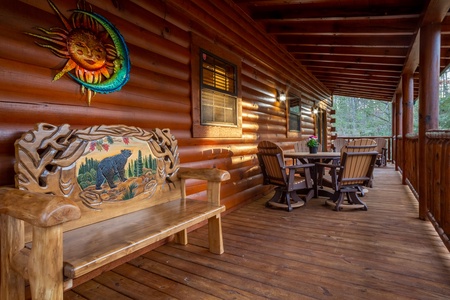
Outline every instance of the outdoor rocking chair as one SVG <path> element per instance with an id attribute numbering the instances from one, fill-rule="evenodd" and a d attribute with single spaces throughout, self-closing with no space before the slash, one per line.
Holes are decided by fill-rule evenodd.
<path id="1" fill-rule="evenodd" d="M 326 203 L 335 207 L 335 210 L 338 211 L 343 207 L 359 208 L 367 211 L 367 205 L 362 201 L 358 195 L 364 186 L 368 186 L 370 184 L 374 167 L 378 152 L 374 151 L 368 152 L 344 152 L 339 165 L 331 166 L 331 168 L 338 169 L 337 173 L 338 175 L 333 188 L 335 191 L 333 195 Z"/>
<path id="2" fill-rule="evenodd" d="M 331 177 L 331 181 L 333 186 L 335 187 L 337 179 L 339 170 L 340 163 L 343 157 L 343 154 L 349 152 L 363 152 L 376 151 L 377 147 L 377 142 L 373 139 L 364 138 L 360 139 L 355 139 L 347 143 L 341 147 L 340 152 L 340 156 L 339 160 L 333 160 L 334 167 L 330 168 L 329 173 Z M 322 175 L 323 169 L 329 167 L 329 164 L 325 164 L 319 163 L 317 166 L 319 177 L 318 181 L 320 186 L 323 186 L 322 182 L 323 180 Z M 360 193 L 362 197 L 364 194 L 368 190 L 361 187 L 360 186 Z M 372 187 L 373 183 L 373 178 L 369 181 L 368 187 Z"/>
<path id="3" fill-rule="evenodd" d="M 379 167 L 384 166 L 382 167 L 386 166 L 387 162 L 387 159 L 386 157 L 387 155 L 386 140 L 387 139 L 379 137 L 381 138 L 375 138 L 377 145 L 378 157 L 377 155 L 376 165 Z"/>
<path id="4" fill-rule="evenodd" d="M 333 151 L 336 152 L 340 152 L 342 148 L 348 144 L 347 140 L 346 140 L 342 138 L 338 138 L 333 141 Z"/>
<path id="5" fill-rule="evenodd" d="M 303 206 L 305 202 L 313 197 L 313 183 L 311 175 L 311 169 L 315 164 L 297 164 L 290 166 L 286 166 L 283 151 L 279 146 L 272 142 L 268 141 L 261 141 L 258 145 L 258 159 L 264 178 L 264 184 L 276 185 L 274 196 L 270 200 L 266 202 L 266 207 L 286 208 L 289 212 L 294 208 Z M 297 193 L 301 190 L 304 194 L 301 198 Z"/>

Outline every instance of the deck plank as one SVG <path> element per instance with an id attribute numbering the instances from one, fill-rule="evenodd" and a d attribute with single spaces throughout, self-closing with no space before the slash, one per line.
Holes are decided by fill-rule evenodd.
<path id="1" fill-rule="evenodd" d="M 128 297 L 113 289 L 111 289 L 106 286 L 92 280 L 84 283 L 72 289 L 72 291 L 88 299 L 107 299 L 128 300 L 133 298 Z M 64 299 L 66 299 L 66 293 L 64 293 Z"/>
<path id="2" fill-rule="evenodd" d="M 176 298 L 155 289 L 144 284 L 139 282 L 136 277 L 129 276 L 134 272 L 128 268 L 126 274 L 119 274 L 116 272 L 107 272 L 96 277 L 94 281 L 98 283 L 106 286 L 111 289 L 114 289 L 130 298 L 135 299 L 143 300 L 154 299 L 162 299 L 167 300 Z"/>
<path id="3" fill-rule="evenodd" d="M 375 169 L 374 185 L 363 199 L 368 204 L 368 211 L 345 211 L 337 212 L 324 205 L 324 198 L 311 200 L 303 207 L 289 213 L 283 210 L 265 208 L 264 203 L 270 196 L 260 199 L 224 216 L 222 220 L 225 249 L 224 255 L 214 255 L 207 251 L 207 228 L 203 227 L 189 234 L 189 245 L 185 246 L 169 243 L 112 270 L 65 294 L 65 299 L 74 299 L 74 294 L 90 299 L 113 299 L 107 293 L 113 292 L 139 300 L 141 294 L 153 299 L 175 298 L 180 299 L 381 299 L 448 299 L 450 294 L 450 254 L 429 222 L 418 219 L 418 203 L 406 186 L 401 185 L 401 177 L 391 166 Z M 105 297 L 97 292 L 93 298 L 92 288 L 100 289 L 104 289 Z M 127 289 L 136 290 L 140 295 L 134 297 Z"/>

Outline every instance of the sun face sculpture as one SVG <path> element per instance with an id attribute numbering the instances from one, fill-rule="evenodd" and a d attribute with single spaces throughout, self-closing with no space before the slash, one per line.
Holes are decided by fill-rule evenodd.
<path id="1" fill-rule="evenodd" d="M 128 50 L 123 38 L 116 28 L 107 20 L 102 16 L 79 7 L 86 6 L 84 1 L 77 5 L 78 9 L 74 10 L 69 19 L 65 18 L 51 1 L 48 0 L 49 4 L 58 16 L 64 25 L 64 28 L 51 28 L 47 30 L 38 26 L 37 29 L 46 34 L 47 36 L 26 32 L 26 34 L 36 37 L 47 42 L 47 44 L 36 42 L 39 46 L 50 49 L 53 53 L 59 57 L 67 59 L 67 62 L 61 71 L 56 74 L 53 79 L 54 81 L 59 79 L 66 73 L 82 86 L 82 92 L 87 94 L 88 105 L 96 92 L 101 93 L 109 93 L 118 91 L 125 85 L 129 78 L 130 64 Z"/>

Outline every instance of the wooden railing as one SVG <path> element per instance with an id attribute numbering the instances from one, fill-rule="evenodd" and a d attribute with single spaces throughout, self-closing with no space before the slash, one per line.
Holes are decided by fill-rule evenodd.
<path id="1" fill-rule="evenodd" d="M 404 154 L 399 150 L 397 154 L 399 158 L 404 156 L 405 160 L 404 167 L 401 159 L 397 159 L 397 164 L 405 176 L 406 180 L 418 199 L 419 189 L 426 189 L 427 198 L 426 203 L 428 211 L 428 217 L 433 224 L 449 250 L 450 250 L 450 244 L 449 240 L 450 234 L 450 130 L 435 130 L 426 132 L 426 160 L 426 182 L 420 181 L 422 177 L 419 176 L 419 140 L 417 134 L 407 134 Z M 397 137 L 397 142 L 401 142 L 401 137 Z"/>
<path id="2" fill-rule="evenodd" d="M 387 141 L 386 145 L 387 151 L 387 161 L 391 161 L 393 156 L 393 144 L 392 140 L 393 140 L 391 136 L 360 136 L 356 137 L 346 136 L 338 136 L 335 138 L 345 139 L 347 142 L 356 139 L 366 138 L 370 139 L 381 138 L 385 138 Z"/>
<path id="3" fill-rule="evenodd" d="M 415 132 L 414 134 L 407 134 L 406 137 L 405 154 L 402 150 L 402 146 L 397 148 L 398 153 L 398 157 L 406 156 L 405 162 L 405 166 L 402 165 L 403 161 L 399 159 L 396 161 L 399 167 L 404 174 L 408 184 L 409 184 L 411 189 L 418 199 L 419 177 L 419 151 L 418 136 Z M 402 141 L 402 137 L 398 135 L 397 140 L 399 143 Z"/>

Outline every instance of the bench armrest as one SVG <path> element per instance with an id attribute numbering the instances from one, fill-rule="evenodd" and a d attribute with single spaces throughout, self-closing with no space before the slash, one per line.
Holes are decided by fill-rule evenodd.
<path id="1" fill-rule="evenodd" d="M 223 170 L 215 168 L 194 168 L 180 167 L 177 174 L 179 179 L 195 179 L 211 181 L 216 182 L 220 182 L 225 181 L 230 179 L 230 175 L 228 171 Z"/>
<path id="2" fill-rule="evenodd" d="M 208 201 L 212 204 L 216 205 L 220 205 L 220 188 L 221 182 L 230 179 L 230 175 L 228 171 L 222 170 L 215 168 L 191 168 L 181 167 L 178 171 L 177 175 L 181 180 L 181 195 L 183 200 L 187 199 L 186 198 L 186 179 L 193 179 L 204 180 L 208 181 L 207 191 L 207 195 Z"/>
<path id="3" fill-rule="evenodd" d="M 71 200 L 62 196 L 58 196 L 38 193 L 6 187 L 0 187 L 0 214 L 5 214 L 29 223 L 34 226 L 41 227 L 49 227 L 67 222 L 73 220 L 79 219 L 81 216 L 81 212 L 78 206 Z"/>

